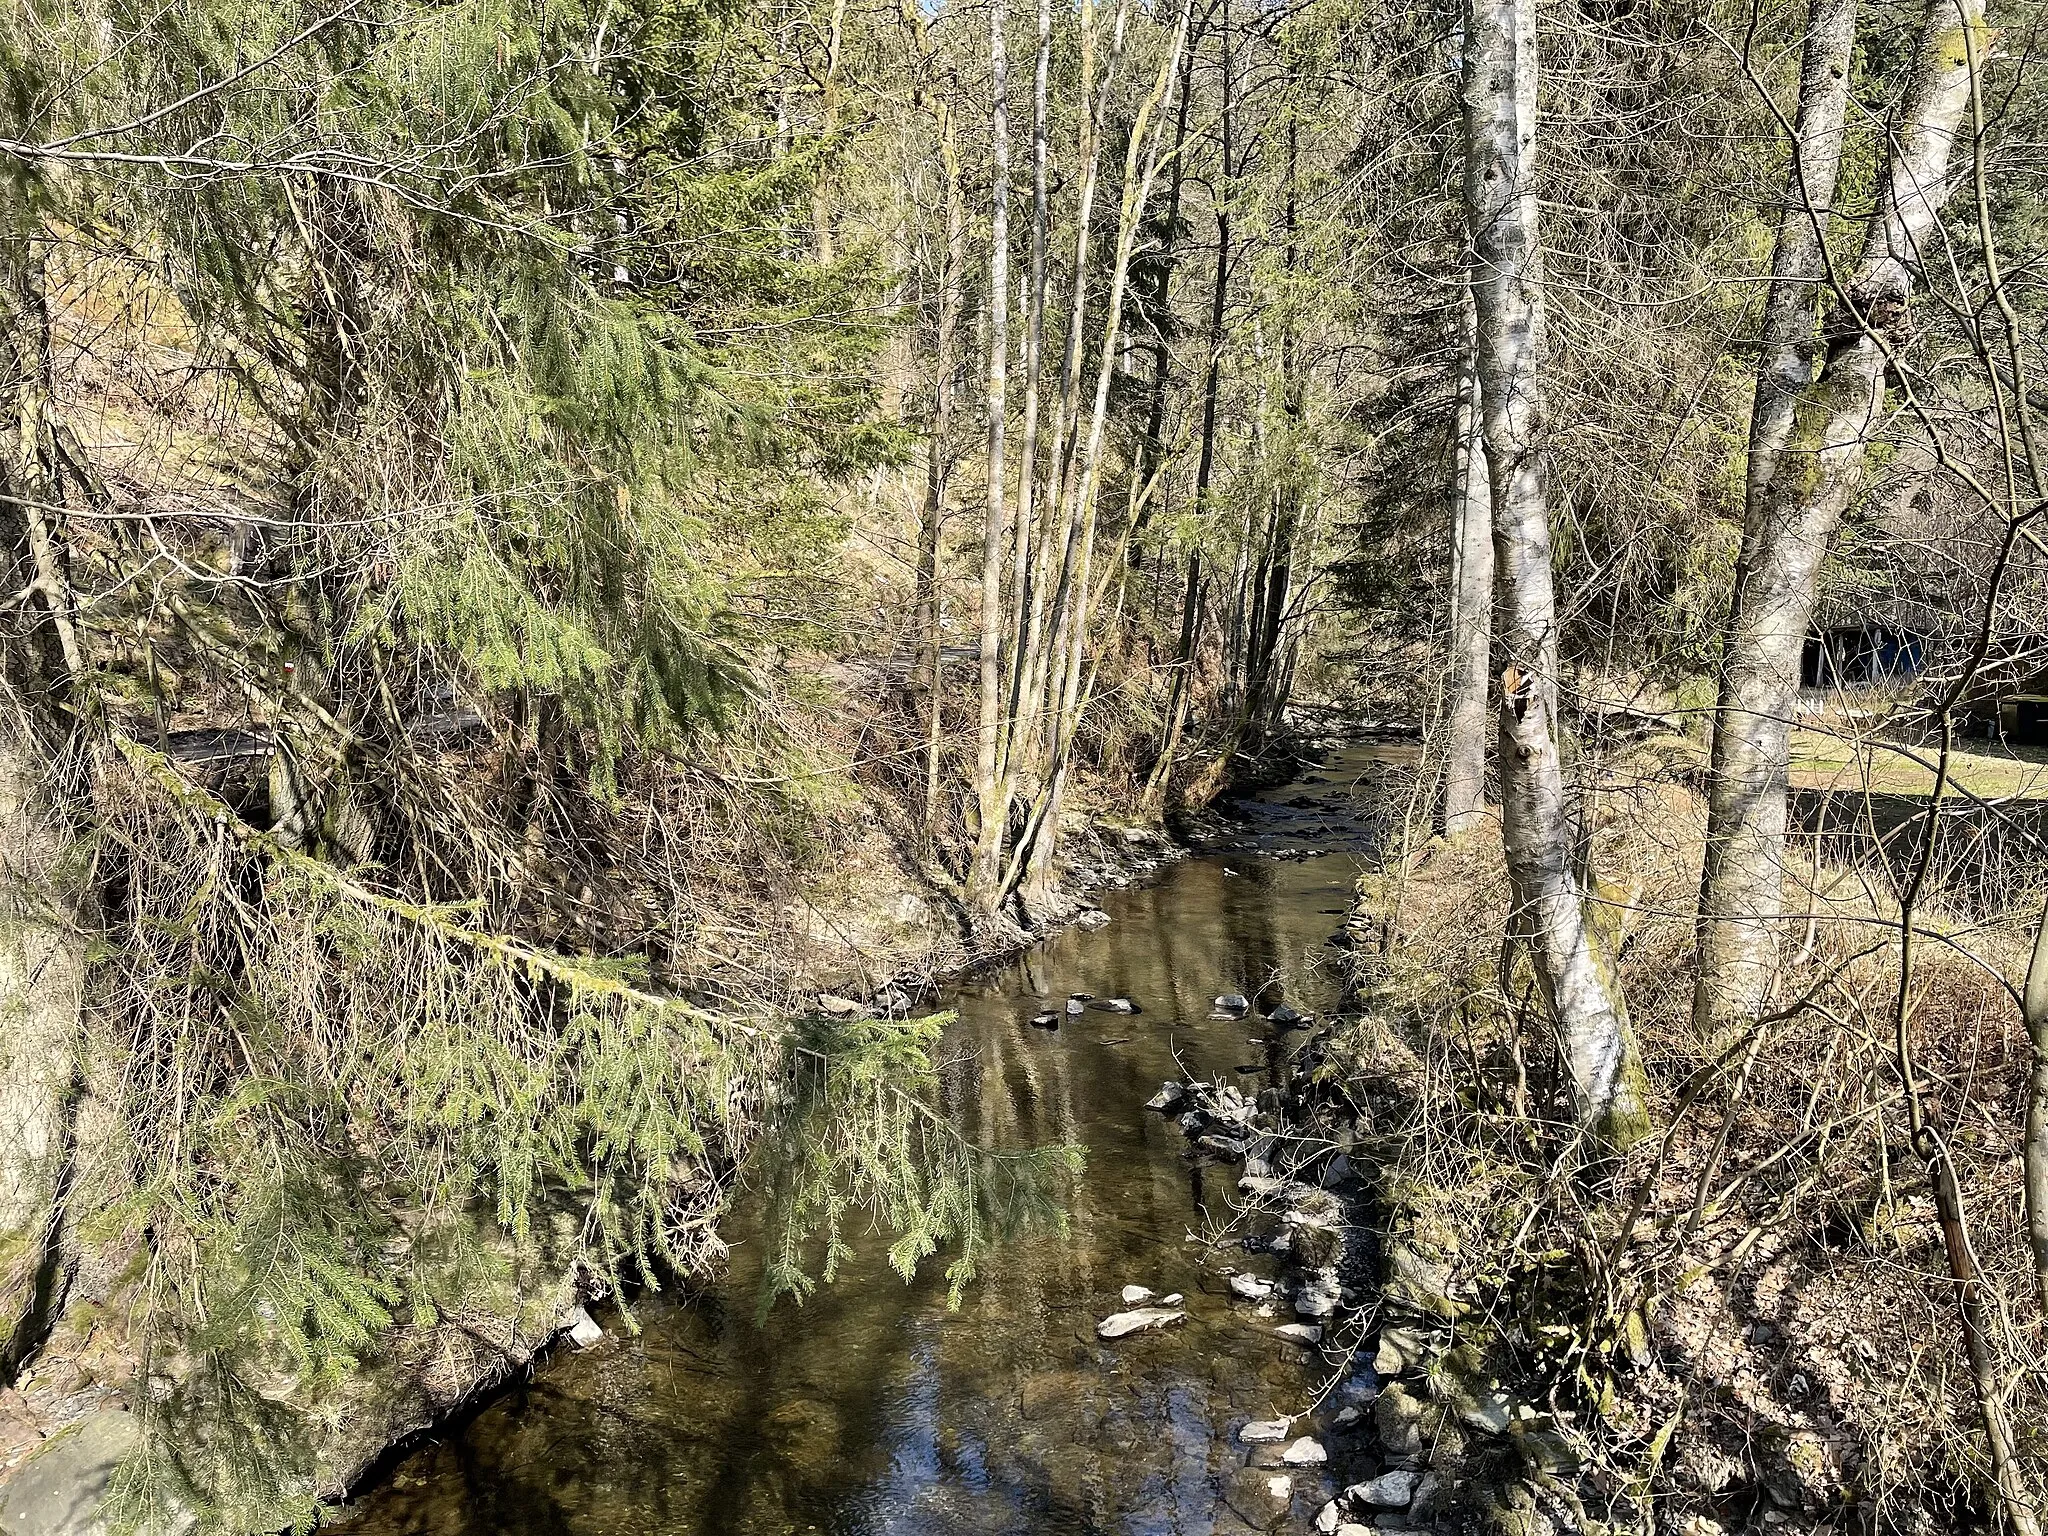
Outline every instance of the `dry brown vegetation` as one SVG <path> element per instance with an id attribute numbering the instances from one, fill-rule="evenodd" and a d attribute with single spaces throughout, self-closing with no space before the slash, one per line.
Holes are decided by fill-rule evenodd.
<path id="1" fill-rule="evenodd" d="M 1799 863 L 1788 872 L 1796 900 L 1779 1016 L 1715 1052 L 1691 1027 L 1692 936 L 1704 815 L 1699 797 L 1666 765 L 1639 759 L 1607 763 L 1591 810 L 1591 863 L 1619 927 L 1621 977 L 1641 1036 L 1659 1132 L 1618 1162 L 1592 1162 L 1578 1143 L 1544 1021 L 1519 961 L 1500 957 L 1507 891 L 1497 836 L 1436 840 L 1364 888 L 1361 908 L 1386 926 L 1358 966 L 1369 1015 L 1354 1050 L 1369 1077 L 1407 1079 L 1401 1119 L 1376 1125 L 1395 1230 L 1450 1267 L 1463 1330 L 1513 1370 L 1586 1461 L 1580 1495 L 1628 1528 L 1706 1531 L 1705 1521 L 1902 1531 L 1955 1529 L 1982 1519 L 1983 1441 L 1926 1168 L 1910 1149 L 1892 1012 L 1899 967 L 1898 908 L 1868 873 Z M 2025 1242 L 2020 1153 L 2028 1047 L 2012 985 L 2026 965 L 2025 934 L 2005 920 L 1957 921 L 1923 905 L 1907 1036 L 1930 1116 L 1958 1163 L 2015 1423 L 2040 1422 L 2043 1334 Z"/>

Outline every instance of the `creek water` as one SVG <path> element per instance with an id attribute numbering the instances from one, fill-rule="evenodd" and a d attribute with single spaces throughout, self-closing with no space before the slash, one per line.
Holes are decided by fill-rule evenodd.
<path id="1" fill-rule="evenodd" d="M 1212 1018 L 1219 994 L 1261 995 L 1326 1018 L 1341 997 L 1332 947 L 1358 872 L 1400 824 L 1413 747 L 1351 744 L 1332 747 L 1297 782 L 1237 801 L 1232 830 L 1134 888 L 1102 894 L 1107 926 L 1065 931 L 941 999 L 959 1014 L 942 1047 L 942 1102 L 968 1135 L 1004 1147 L 1073 1139 L 1087 1149 L 1064 1234 L 1026 1238 L 996 1250 L 958 1308 L 949 1310 L 942 1255 L 907 1285 L 885 1264 L 886 1235 L 854 1235 L 857 1255 L 800 1307 L 784 1301 L 757 1327 L 762 1197 L 743 1189 L 725 1231 L 735 1250 L 720 1281 L 688 1296 L 643 1300 L 637 1336 L 618 1330 L 590 1352 L 553 1355 L 531 1379 L 404 1457 L 343 1515 L 351 1536 L 836 1533 L 840 1536 L 1119 1532 L 1183 1536 L 1248 1529 L 1226 1497 L 1251 1454 L 1236 1436 L 1246 1421 L 1302 1413 L 1346 1365 L 1273 1334 L 1292 1314 L 1259 1310 L 1229 1293 L 1226 1265 L 1270 1276 L 1275 1261 L 1238 1243 L 1204 1244 L 1232 1222 L 1239 1166 L 1202 1160 L 1170 1118 L 1142 1107 L 1166 1078 L 1223 1078 L 1251 1092 L 1283 1084 L 1306 1035 L 1248 1017 Z M 1295 1513 L 1304 1520 L 1337 1488 L 1375 1470 L 1365 1434 L 1330 1427 L 1334 1396 L 1294 1433 L 1321 1433 L 1329 1464 L 1293 1471 Z M 1103 1343 L 1094 1330 L 1131 1283 L 1186 1296 L 1182 1325 Z M 1028 1021 L 1076 993 L 1134 999 L 1142 1013 L 1083 1012 L 1049 1032 Z"/>

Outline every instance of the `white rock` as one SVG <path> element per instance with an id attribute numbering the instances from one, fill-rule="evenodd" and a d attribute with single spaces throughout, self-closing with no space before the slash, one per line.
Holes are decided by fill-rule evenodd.
<path id="1" fill-rule="evenodd" d="M 1368 1482 L 1346 1490 L 1346 1496 L 1354 1502 L 1385 1509 L 1400 1508 L 1409 1504 L 1420 1481 L 1421 1474 L 1413 1470 L 1395 1469 L 1384 1473 Z"/>
<path id="2" fill-rule="evenodd" d="M 1337 1527 L 1334 1536 L 1377 1536 L 1371 1527 L 1357 1523 L 1346 1523 Z"/>
<path id="3" fill-rule="evenodd" d="M 579 1305 L 566 1314 L 562 1320 L 566 1336 L 572 1345 L 578 1349 L 587 1349 L 604 1339 L 603 1329 L 591 1318 L 586 1309 Z"/>
<path id="4" fill-rule="evenodd" d="M 1185 1091 L 1180 1083 L 1173 1081 L 1162 1083 L 1161 1089 L 1145 1105 L 1148 1109 L 1164 1111 L 1171 1110 L 1179 1105 L 1185 1096 Z"/>
<path id="5" fill-rule="evenodd" d="M 1327 1452 L 1320 1442 L 1313 1437 L 1303 1436 L 1287 1446 L 1282 1455 L 1283 1463 L 1292 1466 L 1312 1466 L 1324 1464 L 1327 1460 Z"/>
<path id="6" fill-rule="evenodd" d="M 1285 1188 L 1285 1181 L 1269 1176 L 1248 1173 L 1240 1179 L 1238 1187 L 1241 1193 L 1260 1199 L 1272 1196 Z"/>
<path id="7" fill-rule="evenodd" d="M 1362 1411 L 1357 1405 L 1348 1405 L 1338 1410 L 1332 1422 L 1339 1428 L 1347 1428 L 1359 1421 L 1362 1416 Z"/>
<path id="8" fill-rule="evenodd" d="M 1294 1301 L 1295 1311 L 1305 1317 L 1328 1317 L 1336 1311 L 1340 1297 L 1339 1283 L 1335 1271 L 1323 1271 L 1308 1277 Z"/>
<path id="9" fill-rule="evenodd" d="M 1183 1311 L 1161 1307 L 1143 1307 L 1113 1314 L 1097 1324 L 1097 1335 L 1104 1339 L 1115 1339 L 1137 1332 L 1160 1328 L 1182 1321 L 1186 1317 Z"/>
<path id="10" fill-rule="evenodd" d="M 1291 1342 L 1306 1344 L 1315 1344 L 1320 1342 L 1323 1336 L 1323 1329 L 1318 1325 L 1292 1323 L 1279 1326 L 1274 1331 L 1276 1335 Z"/>
<path id="11" fill-rule="evenodd" d="M 1250 1421 L 1241 1428 L 1238 1435 L 1239 1441 L 1249 1444 L 1274 1444 L 1285 1440 L 1290 1431 L 1291 1421 L 1286 1419 L 1265 1421 Z"/>
<path id="12" fill-rule="evenodd" d="M 1341 1516 L 1340 1505 L 1333 1499 L 1326 1502 L 1318 1512 L 1315 1521 L 1315 1528 L 1323 1536 L 1333 1536 L 1339 1527 Z"/>
<path id="13" fill-rule="evenodd" d="M 1249 1301 L 1264 1301 L 1273 1294 L 1274 1287 L 1271 1281 L 1251 1274 L 1239 1273 L 1231 1276 L 1229 1280 L 1230 1289 L 1236 1296 Z"/>
<path id="14" fill-rule="evenodd" d="M 1122 1287 L 1121 1300 L 1128 1306 L 1133 1306 L 1151 1299 L 1154 1293 L 1147 1287 L 1133 1284 Z"/>
<path id="15" fill-rule="evenodd" d="M 1184 1299 L 1182 1293 L 1170 1293 L 1160 1301 L 1160 1305 L 1167 1307 L 1177 1307 L 1183 1305 Z"/>

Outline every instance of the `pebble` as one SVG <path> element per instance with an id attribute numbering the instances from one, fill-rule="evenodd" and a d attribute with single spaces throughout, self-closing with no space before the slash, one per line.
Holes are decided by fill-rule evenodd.
<path id="1" fill-rule="evenodd" d="M 1220 1012 L 1228 1014 L 1242 1014 L 1250 1008 L 1249 1000 L 1241 994 L 1231 993 L 1220 995 L 1214 999 L 1214 1007 Z"/>
<path id="2" fill-rule="evenodd" d="M 1060 1027 L 1060 1015 L 1050 1012 L 1045 1012 L 1033 1015 L 1029 1021 L 1032 1026 L 1042 1029 L 1055 1030 Z"/>
<path id="3" fill-rule="evenodd" d="M 1285 1419 L 1265 1421 L 1250 1421 L 1241 1428 L 1238 1435 L 1240 1441 L 1247 1444 L 1275 1444 L 1285 1440 L 1290 1430 L 1290 1421 Z"/>
<path id="4" fill-rule="evenodd" d="M 1326 1450 L 1319 1441 L 1312 1437 L 1304 1436 L 1296 1440 L 1286 1448 L 1281 1459 L 1289 1466 L 1314 1466 L 1324 1464 L 1328 1459 Z"/>
<path id="5" fill-rule="evenodd" d="M 1079 998 L 1070 998 L 1065 1005 L 1065 1011 L 1068 1016 L 1080 1016 L 1086 1011 L 1087 1003 Z"/>
<path id="6" fill-rule="evenodd" d="M 1154 1294 L 1148 1287 L 1132 1284 L 1122 1288 L 1120 1295 L 1121 1299 L 1126 1306 L 1133 1306 L 1151 1299 Z"/>

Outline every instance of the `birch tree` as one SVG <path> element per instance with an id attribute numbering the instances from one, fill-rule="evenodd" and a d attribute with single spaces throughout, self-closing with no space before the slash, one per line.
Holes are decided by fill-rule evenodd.
<path id="1" fill-rule="evenodd" d="M 1492 499 L 1495 563 L 1495 638 L 1501 663 L 1498 763 L 1511 900 L 1510 939 L 1524 943 L 1543 997 L 1554 1019 L 1580 1122 L 1590 1134 L 1613 1146 L 1626 1146 L 1649 1130 L 1641 1065 L 1598 915 L 1573 858 L 1574 830 L 1560 750 L 1557 625 L 1550 525 L 1542 463 L 1544 296 L 1538 233 L 1536 0 L 1472 0 L 1463 83 L 1467 198 L 1475 251 L 1476 360 Z"/>
<path id="2" fill-rule="evenodd" d="M 1830 269 L 1819 226 L 1834 187 L 1854 14 L 1850 0 L 1817 0 L 1802 68 L 1801 102 L 1785 220 L 1781 228 L 1749 460 L 1747 521 L 1724 644 L 1710 763 L 1709 814 L 1699 922 L 1695 1024 L 1710 1034 L 1763 1012 L 1777 971 L 1790 743 L 1802 649 L 1812 620 L 1822 561 L 1842 517 L 1863 486 L 1869 444 L 1882 426 L 1886 372 L 1911 336 L 1909 304 L 1913 281 L 1949 193 L 1949 158 L 1971 83 L 1964 32 L 1983 28 L 1983 0 L 1928 0 L 1908 88 L 1894 120 L 1859 258 L 1846 278 Z M 1815 290 L 1825 279 L 1833 300 L 1814 334 Z"/>
<path id="3" fill-rule="evenodd" d="M 1485 453 L 1484 418 L 1476 369 L 1476 317 L 1469 289 L 1463 300 L 1464 364 L 1458 384 L 1456 460 L 1453 501 L 1451 602 L 1449 615 L 1450 659 L 1446 715 L 1445 794 L 1445 831 L 1453 836 L 1484 821 L 1486 708 L 1490 661 L 1493 568 L 1491 492 Z"/>

